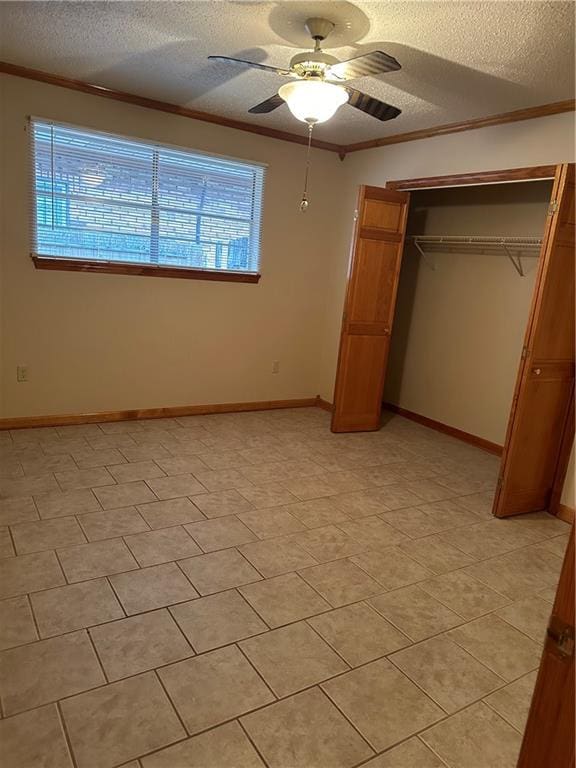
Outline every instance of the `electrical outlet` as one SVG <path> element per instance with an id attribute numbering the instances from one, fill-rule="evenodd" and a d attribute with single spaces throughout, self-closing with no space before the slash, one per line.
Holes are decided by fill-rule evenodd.
<path id="1" fill-rule="evenodd" d="M 280 361 L 276 361 L 278 360 L 272 362 L 272 373 L 274 374 L 278 374 L 280 370 Z"/>
<path id="2" fill-rule="evenodd" d="M 28 382 L 28 367 L 24 365 L 18 365 L 17 368 L 17 382 Z"/>

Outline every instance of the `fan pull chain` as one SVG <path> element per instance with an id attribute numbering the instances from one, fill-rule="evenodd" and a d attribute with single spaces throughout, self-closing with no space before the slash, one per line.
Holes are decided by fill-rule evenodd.
<path id="1" fill-rule="evenodd" d="M 304 188 L 302 198 L 300 205 L 300 211 L 304 213 L 308 210 L 309 203 L 307 195 L 310 164 L 310 157 L 312 134 L 314 123 L 308 123 L 308 142 L 307 149 L 305 173 Z"/>

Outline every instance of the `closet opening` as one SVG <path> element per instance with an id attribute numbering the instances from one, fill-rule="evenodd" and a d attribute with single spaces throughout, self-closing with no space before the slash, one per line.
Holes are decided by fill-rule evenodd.
<path id="1" fill-rule="evenodd" d="M 538 268 L 538 262 L 554 181 L 548 180 L 419 190 L 411 192 L 405 241 L 383 398 L 384 407 L 454 435 L 500 455 L 502 451 Z"/>
<path id="2" fill-rule="evenodd" d="M 556 513 L 574 436 L 574 240 L 574 164 L 566 164 L 444 177 L 389 182 L 386 188 L 360 186 L 343 319 L 334 397 L 332 431 L 341 432 L 380 430 L 382 403 L 406 416 L 501 455 L 492 513 L 500 517 L 540 510 Z"/>

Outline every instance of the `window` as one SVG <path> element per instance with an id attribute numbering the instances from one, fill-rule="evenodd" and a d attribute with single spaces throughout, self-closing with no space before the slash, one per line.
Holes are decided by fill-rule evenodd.
<path id="1" fill-rule="evenodd" d="M 31 123 L 33 162 L 33 225 L 32 230 L 33 253 L 37 267 L 43 261 L 76 264 L 94 263 L 95 271 L 108 271 L 106 265 L 133 265 L 150 268 L 145 275 L 167 267 L 172 275 L 175 269 L 232 275 L 257 275 L 259 270 L 260 225 L 265 166 L 194 152 L 45 121 L 33 119 Z"/>

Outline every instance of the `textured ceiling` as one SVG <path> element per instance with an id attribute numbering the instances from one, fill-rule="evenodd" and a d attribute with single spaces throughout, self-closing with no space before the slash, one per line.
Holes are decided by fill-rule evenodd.
<path id="1" fill-rule="evenodd" d="M 284 80 L 274 74 L 253 70 L 247 71 L 205 59 L 210 54 L 230 55 L 284 67 L 308 42 L 302 24 L 307 17 L 321 15 L 334 21 L 337 28 L 325 47 L 340 60 L 380 48 L 395 56 L 404 68 L 399 72 L 356 80 L 352 85 L 403 109 L 402 116 L 385 124 L 344 106 L 331 121 L 316 129 L 316 138 L 344 144 L 571 98 L 574 92 L 574 3 L 538 0 L 465 2 L 437 0 L 433 1 L 323 2 L 263 2 L 208 0 L 181 2 L 58 2 L 4 2 L 0 2 L 0 57 L 4 61 L 283 130 L 305 134 L 305 126 L 297 122 L 283 106 L 270 115 L 249 115 L 246 109 L 273 94 Z"/>

